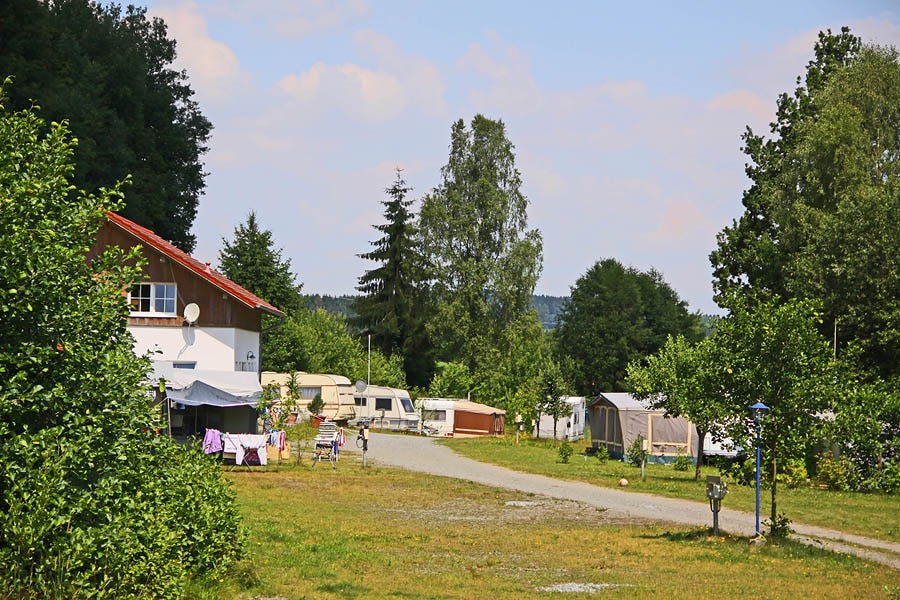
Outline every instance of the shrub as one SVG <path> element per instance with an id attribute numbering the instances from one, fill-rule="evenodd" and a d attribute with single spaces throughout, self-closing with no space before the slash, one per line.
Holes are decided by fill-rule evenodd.
<path id="1" fill-rule="evenodd" d="M 845 458 L 841 457 L 836 459 L 831 450 L 819 455 L 816 465 L 816 481 L 831 490 L 842 491 L 853 489 L 856 487 L 856 474 L 855 469 L 851 462 Z"/>
<path id="2" fill-rule="evenodd" d="M 679 449 L 673 462 L 673 468 L 677 471 L 688 471 L 695 466 L 693 459 L 683 450 Z"/>
<path id="3" fill-rule="evenodd" d="M 571 456 L 574 452 L 574 449 L 572 445 L 568 440 L 564 440 L 559 446 L 558 451 L 559 457 L 562 463 L 568 463 Z"/>
<path id="4" fill-rule="evenodd" d="M 644 453 L 642 449 L 642 440 L 638 437 L 633 440 L 626 450 L 625 455 L 625 460 L 635 466 L 640 467 L 644 459 Z"/>
<path id="5" fill-rule="evenodd" d="M 607 447 L 604 445 L 600 445 L 596 450 L 594 455 L 598 462 L 602 464 L 606 464 L 610 457 Z"/>
<path id="6" fill-rule="evenodd" d="M 807 483 L 807 473 L 805 463 L 802 459 L 790 459 L 781 463 L 780 470 L 777 474 L 777 479 L 778 483 L 783 484 L 790 488 L 795 488 Z"/>

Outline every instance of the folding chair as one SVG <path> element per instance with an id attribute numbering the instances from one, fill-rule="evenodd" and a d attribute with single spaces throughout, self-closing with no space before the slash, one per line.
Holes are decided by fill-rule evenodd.
<path id="1" fill-rule="evenodd" d="M 331 463 L 332 468 L 336 468 L 336 457 L 335 446 L 337 438 L 337 425 L 333 422 L 325 421 L 320 423 L 318 433 L 314 438 L 313 467 L 321 460 L 326 459 Z"/>

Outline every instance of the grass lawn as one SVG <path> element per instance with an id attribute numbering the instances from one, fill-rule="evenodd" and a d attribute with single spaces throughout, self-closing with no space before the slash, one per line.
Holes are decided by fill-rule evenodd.
<path id="1" fill-rule="evenodd" d="M 603 464 L 594 458 L 579 455 L 587 444 L 583 441 L 574 443 L 576 453 L 567 464 L 561 463 L 556 445 L 551 440 L 535 440 L 523 437 L 516 447 L 514 435 L 503 438 L 448 439 L 443 442 L 459 453 L 481 461 L 501 465 L 511 469 L 559 478 L 579 480 L 606 487 L 617 487 L 619 479 L 625 478 L 630 482 L 625 490 L 706 502 L 706 475 L 720 475 L 717 469 L 704 467 L 700 481 L 695 481 L 693 468 L 688 471 L 677 471 L 670 465 L 647 464 L 642 482 L 640 467 L 614 460 Z M 778 488 L 777 511 L 794 521 L 900 543 L 900 495 L 869 494 L 831 491 L 806 487 L 792 489 L 782 485 Z M 755 513 L 755 486 L 743 486 L 727 479 L 729 492 L 723 501 L 723 507 Z M 771 508 L 769 489 L 761 491 L 761 520 L 769 519 Z"/>
<path id="2" fill-rule="evenodd" d="M 236 470 L 226 475 L 234 484 L 249 537 L 246 558 L 220 581 L 196 582 L 188 597 L 202 599 L 237 598 L 263 600 L 383 598 L 438 599 L 487 597 L 499 600 L 517 598 L 680 598 L 692 593 L 717 597 L 789 598 L 802 595 L 818 598 L 900 598 L 900 577 L 896 571 L 850 557 L 788 543 L 751 549 L 745 538 L 711 537 L 705 529 L 654 526 L 612 520 L 601 510 L 452 479 L 380 467 L 362 469 L 358 456 L 345 454 L 337 468 L 284 465 L 251 472 Z M 568 467 L 582 468 L 580 457 Z"/>

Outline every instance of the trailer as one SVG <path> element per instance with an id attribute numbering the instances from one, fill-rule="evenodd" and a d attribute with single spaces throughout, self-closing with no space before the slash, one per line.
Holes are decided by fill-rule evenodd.
<path id="1" fill-rule="evenodd" d="M 419 416 L 407 390 L 382 386 L 366 385 L 362 382 L 354 393 L 355 422 L 359 426 L 368 426 L 374 429 L 385 429 L 401 431 L 418 431 L 420 422 Z"/>
<path id="2" fill-rule="evenodd" d="M 555 427 L 557 439 L 572 441 L 580 440 L 584 437 L 586 414 L 586 397 L 563 396 L 561 399 L 570 406 L 571 410 L 569 414 L 558 419 Z M 553 439 L 554 434 L 554 420 L 552 416 L 543 414 L 534 426 L 533 434 L 535 438 Z"/>
<path id="3" fill-rule="evenodd" d="M 345 424 L 355 419 L 356 415 L 354 397 L 355 389 L 348 378 L 340 375 L 328 374 L 314 374 L 302 372 L 293 373 L 293 383 L 291 374 L 266 371 L 261 374 L 261 384 L 263 388 L 273 385 L 278 386 L 282 403 L 290 397 L 290 386 L 295 386 L 297 394 L 296 399 L 298 417 L 303 418 L 308 412 L 307 407 L 310 401 L 317 395 L 323 400 L 324 404 L 321 414 L 330 420 Z"/>
<path id="4" fill-rule="evenodd" d="M 505 431 L 505 411 L 472 401 L 461 399 L 435 398 L 421 398 L 418 403 L 423 415 L 422 430 L 424 434 L 433 436 L 450 437 L 461 435 L 503 435 Z"/>

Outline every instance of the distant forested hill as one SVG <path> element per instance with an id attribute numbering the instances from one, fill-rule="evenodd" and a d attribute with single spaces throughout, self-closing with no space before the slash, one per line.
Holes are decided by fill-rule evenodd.
<path id="1" fill-rule="evenodd" d="M 355 296 L 347 295 L 333 296 L 314 294 L 307 297 L 307 308 L 313 309 L 322 308 L 328 312 L 342 314 L 349 319 L 355 315 L 351 307 Z M 539 317 L 545 329 L 551 329 L 555 327 L 557 315 L 560 311 L 563 304 L 567 298 L 543 295 L 534 295 L 532 305 L 537 309 Z"/>

